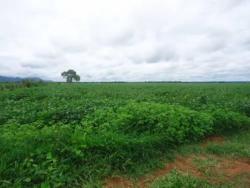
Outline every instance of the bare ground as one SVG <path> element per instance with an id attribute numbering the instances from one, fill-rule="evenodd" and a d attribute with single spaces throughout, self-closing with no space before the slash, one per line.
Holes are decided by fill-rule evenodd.
<path id="1" fill-rule="evenodd" d="M 171 170 L 175 169 L 181 172 L 186 173 L 198 178 L 205 179 L 209 182 L 215 184 L 220 184 L 224 182 L 228 182 L 233 180 L 239 176 L 246 175 L 246 179 L 243 179 L 244 183 L 250 187 L 250 159 L 229 159 L 213 155 L 191 155 L 187 157 L 177 157 L 174 162 L 169 163 L 163 168 L 155 171 L 147 175 L 142 177 L 138 180 L 134 181 L 120 177 L 112 177 L 105 180 L 104 187 L 107 188 L 147 188 L 155 180 L 168 174 Z M 215 143 L 220 144 L 224 142 L 224 137 L 214 136 L 205 140 L 200 146 L 205 147 L 210 143 Z M 217 160 L 216 164 L 212 165 L 205 166 L 205 171 L 201 168 L 197 167 L 193 160 L 204 161 L 209 161 L 210 159 Z M 205 172 L 209 172 L 210 173 L 209 177 Z"/>

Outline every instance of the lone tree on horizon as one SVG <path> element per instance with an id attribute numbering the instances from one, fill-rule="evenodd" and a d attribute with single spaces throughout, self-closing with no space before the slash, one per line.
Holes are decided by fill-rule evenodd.
<path id="1" fill-rule="evenodd" d="M 72 83 L 73 80 L 78 81 L 80 81 L 80 76 L 75 73 L 77 72 L 71 69 L 67 70 L 69 71 L 65 71 L 61 73 L 61 75 L 65 80 L 66 78 L 66 82 L 68 83 Z"/>

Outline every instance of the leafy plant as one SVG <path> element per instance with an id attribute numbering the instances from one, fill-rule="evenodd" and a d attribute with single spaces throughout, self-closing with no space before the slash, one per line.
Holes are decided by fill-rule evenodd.
<path id="1" fill-rule="evenodd" d="M 11 86 L 7 84 L 1 85 L 0 100 L 0 187 L 80 187 L 84 185 L 94 185 L 90 182 L 99 182 L 108 176 L 115 174 L 125 174 L 133 176 L 137 176 L 159 166 L 163 156 L 171 157 L 174 149 L 182 144 L 201 140 L 210 134 L 224 134 L 228 132 L 235 132 L 249 128 L 249 118 L 247 112 L 247 104 L 250 88 L 250 84 L 194 84 L 136 83 L 120 84 L 116 83 L 98 84 L 77 84 L 50 83 L 48 84 L 39 84 L 34 87 Z M 250 155 L 245 146 L 234 144 L 229 147 L 216 147 L 208 146 L 208 150 L 213 153 L 240 153 L 242 157 Z M 182 183 L 200 185 L 196 180 L 186 180 L 186 176 L 179 179 L 177 175 L 173 174 L 169 181 L 176 185 L 183 185 L 176 183 L 175 178 Z"/>

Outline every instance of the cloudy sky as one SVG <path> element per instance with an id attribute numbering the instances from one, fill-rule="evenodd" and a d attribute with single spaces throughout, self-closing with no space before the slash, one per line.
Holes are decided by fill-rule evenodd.
<path id="1" fill-rule="evenodd" d="M 236 80 L 250 80 L 250 0 L 111 0 L 0 0 L 0 75 L 11 76 L 36 76 L 46 79 L 61 81 L 60 72 L 69 69 L 75 69 L 80 75 L 83 81 L 140 81 L 173 80 L 188 81 L 223 80 L 227 81 Z"/>

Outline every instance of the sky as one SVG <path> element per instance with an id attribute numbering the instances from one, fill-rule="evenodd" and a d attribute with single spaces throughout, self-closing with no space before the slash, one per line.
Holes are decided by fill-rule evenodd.
<path id="1" fill-rule="evenodd" d="M 73 68 L 81 77 L 81 81 L 250 81 L 250 0 L 110 0 L 0 0 L 0 75 L 24 77 L 39 77 L 47 80 L 62 81 L 61 72 Z"/>

